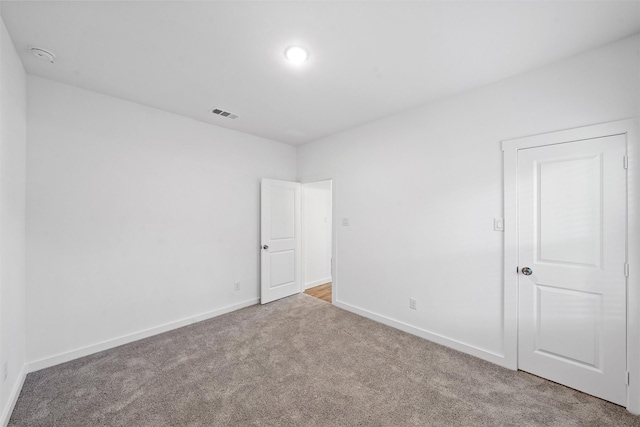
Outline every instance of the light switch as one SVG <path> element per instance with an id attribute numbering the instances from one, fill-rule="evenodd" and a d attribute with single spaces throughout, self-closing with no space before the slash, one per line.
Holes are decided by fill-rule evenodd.
<path id="1" fill-rule="evenodd" d="M 504 231 L 504 219 L 502 218 L 494 218 L 494 231 Z"/>
<path id="2" fill-rule="evenodd" d="M 343 218 L 342 221 L 342 225 L 345 226 L 349 226 L 349 219 L 347 218 Z"/>

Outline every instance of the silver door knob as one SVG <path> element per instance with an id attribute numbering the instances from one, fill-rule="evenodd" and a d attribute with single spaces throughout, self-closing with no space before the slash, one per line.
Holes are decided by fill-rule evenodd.
<path id="1" fill-rule="evenodd" d="M 523 267 L 522 270 L 523 275 L 529 276 L 530 275 L 534 272 L 533 271 L 531 268 L 527 267 Z"/>
<path id="2" fill-rule="evenodd" d="M 268 245 L 264 245 L 263 244 L 262 249 L 267 250 L 268 250 L 269 246 Z"/>

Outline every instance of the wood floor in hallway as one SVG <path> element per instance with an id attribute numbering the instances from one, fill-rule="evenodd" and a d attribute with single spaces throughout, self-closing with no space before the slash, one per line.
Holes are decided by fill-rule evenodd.
<path id="1" fill-rule="evenodd" d="M 332 282 L 317 286 L 308 289 L 303 292 L 309 295 L 320 299 L 330 303 L 332 302 Z"/>

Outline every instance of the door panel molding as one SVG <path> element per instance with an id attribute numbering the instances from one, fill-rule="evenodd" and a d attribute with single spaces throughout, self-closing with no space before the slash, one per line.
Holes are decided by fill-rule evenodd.
<path id="1" fill-rule="evenodd" d="M 504 332 L 504 346 L 505 366 L 512 369 L 518 369 L 518 259 L 518 212 L 517 179 L 518 151 L 523 149 L 592 139 L 617 135 L 625 135 L 627 147 L 627 259 L 630 269 L 627 279 L 627 367 L 630 379 L 627 391 L 627 409 L 634 414 L 640 414 L 640 180 L 640 144 L 638 138 L 638 118 L 633 118 L 612 122 L 509 140 L 502 141 L 504 184 L 503 192 L 504 200 Z M 623 167 L 622 157 L 619 164 Z"/>

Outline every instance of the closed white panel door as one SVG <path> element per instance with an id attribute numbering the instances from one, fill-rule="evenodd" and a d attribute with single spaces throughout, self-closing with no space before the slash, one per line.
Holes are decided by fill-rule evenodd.
<path id="1" fill-rule="evenodd" d="M 621 405 L 626 405 L 626 173 L 623 160 L 626 153 L 625 136 L 610 136 L 580 141 L 520 150 L 518 155 L 519 317 L 519 337 L 518 368 Z"/>
<path id="2" fill-rule="evenodd" d="M 262 179 L 261 187 L 261 303 L 264 304 L 297 293 L 301 291 L 300 245 L 301 239 L 301 192 L 299 183 L 266 179 Z"/>

